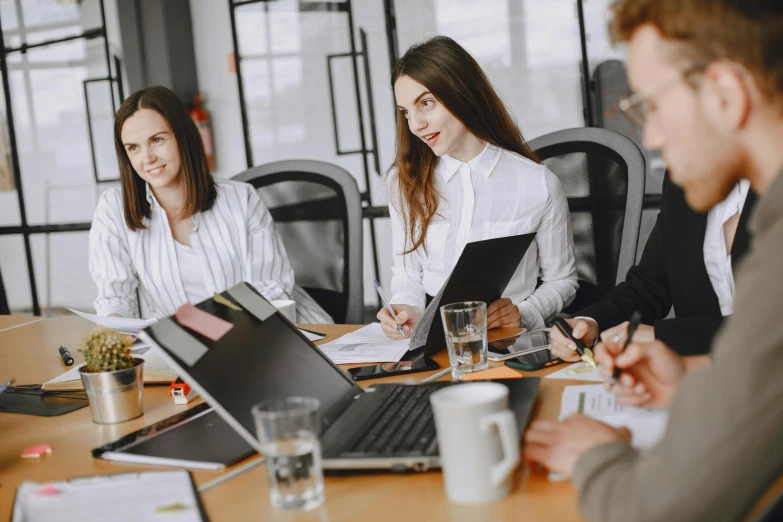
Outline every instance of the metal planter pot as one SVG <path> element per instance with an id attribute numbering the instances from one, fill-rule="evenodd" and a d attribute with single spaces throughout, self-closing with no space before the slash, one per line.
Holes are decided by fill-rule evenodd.
<path id="1" fill-rule="evenodd" d="M 123 422 L 140 417 L 143 413 L 142 403 L 143 393 L 143 360 L 135 359 L 136 365 L 127 369 L 110 372 L 84 372 L 80 370 L 80 374 L 92 413 L 94 422 L 100 424 L 111 424 Z"/>

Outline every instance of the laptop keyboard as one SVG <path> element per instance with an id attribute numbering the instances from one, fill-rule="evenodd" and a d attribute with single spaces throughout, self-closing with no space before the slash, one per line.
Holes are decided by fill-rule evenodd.
<path id="1" fill-rule="evenodd" d="M 402 454 L 411 456 L 432 455 L 437 452 L 437 442 L 433 416 L 428 397 L 438 388 L 426 386 L 399 386 L 394 388 L 369 421 L 366 428 L 342 454 L 351 457 L 381 457 Z"/>

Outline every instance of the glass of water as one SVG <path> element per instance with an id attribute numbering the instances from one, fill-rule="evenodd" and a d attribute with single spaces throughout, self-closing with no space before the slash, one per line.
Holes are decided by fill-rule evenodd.
<path id="1" fill-rule="evenodd" d="M 477 371 L 488 369 L 487 349 L 487 320 L 486 303 L 475 301 L 449 304 L 440 308 L 452 371 L 453 380 L 461 380 L 462 374 Z"/>
<path id="2" fill-rule="evenodd" d="M 269 476 L 271 504 L 278 509 L 312 509 L 322 504 L 324 500 L 324 490 L 320 443 L 318 438 L 319 430 L 318 410 L 320 406 L 319 399 L 308 397 L 290 397 L 261 402 L 252 408 L 261 450 L 266 458 L 266 468 Z"/>

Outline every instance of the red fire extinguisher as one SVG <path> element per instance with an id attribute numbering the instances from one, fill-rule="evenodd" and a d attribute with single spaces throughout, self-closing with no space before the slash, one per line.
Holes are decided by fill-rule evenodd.
<path id="1" fill-rule="evenodd" d="M 211 128 L 209 115 L 202 105 L 203 100 L 201 94 L 198 93 L 193 96 L 193 107 L 190 112 L 190 115 L 197 127 L 201 136 L 203 143 L 209 168 L 212 170 L 214 166 L 214 151 Z"/>

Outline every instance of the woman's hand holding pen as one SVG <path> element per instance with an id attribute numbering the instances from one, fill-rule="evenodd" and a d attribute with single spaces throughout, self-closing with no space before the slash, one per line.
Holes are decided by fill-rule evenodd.
<path id="1" fill-rule="evenodd" d="M 685 358 L 674 352 L 662 342 L 643 343 L 633 342 L 623 351 L 624 339 L 611 338 L 598 344 L 595 349 L 595 358 L 605 379 L 610 380 L 615 366 L 623 370 L 617 382 L 611 389 L 620 404 L 629 406 L 657 408 L 670 406 L 680 384 L 687 373 L 687 366 Z"/>
<path id="2" fill-rule="evenodd" d="M 422 312 L 419 307 L 401 304 L 392 304 L 396 314 L 396 320 L 392 316 L 391 312 L 385 307 L 381 308 L 376 317 L 380 322 L 382 330 L 388 338 L 398 340 L 396 339 L 410 338 L 412 331 L 414 327 L 421 317 Z M 398 331 L 397 325 L 402 325 L 405 337 Z"/>

